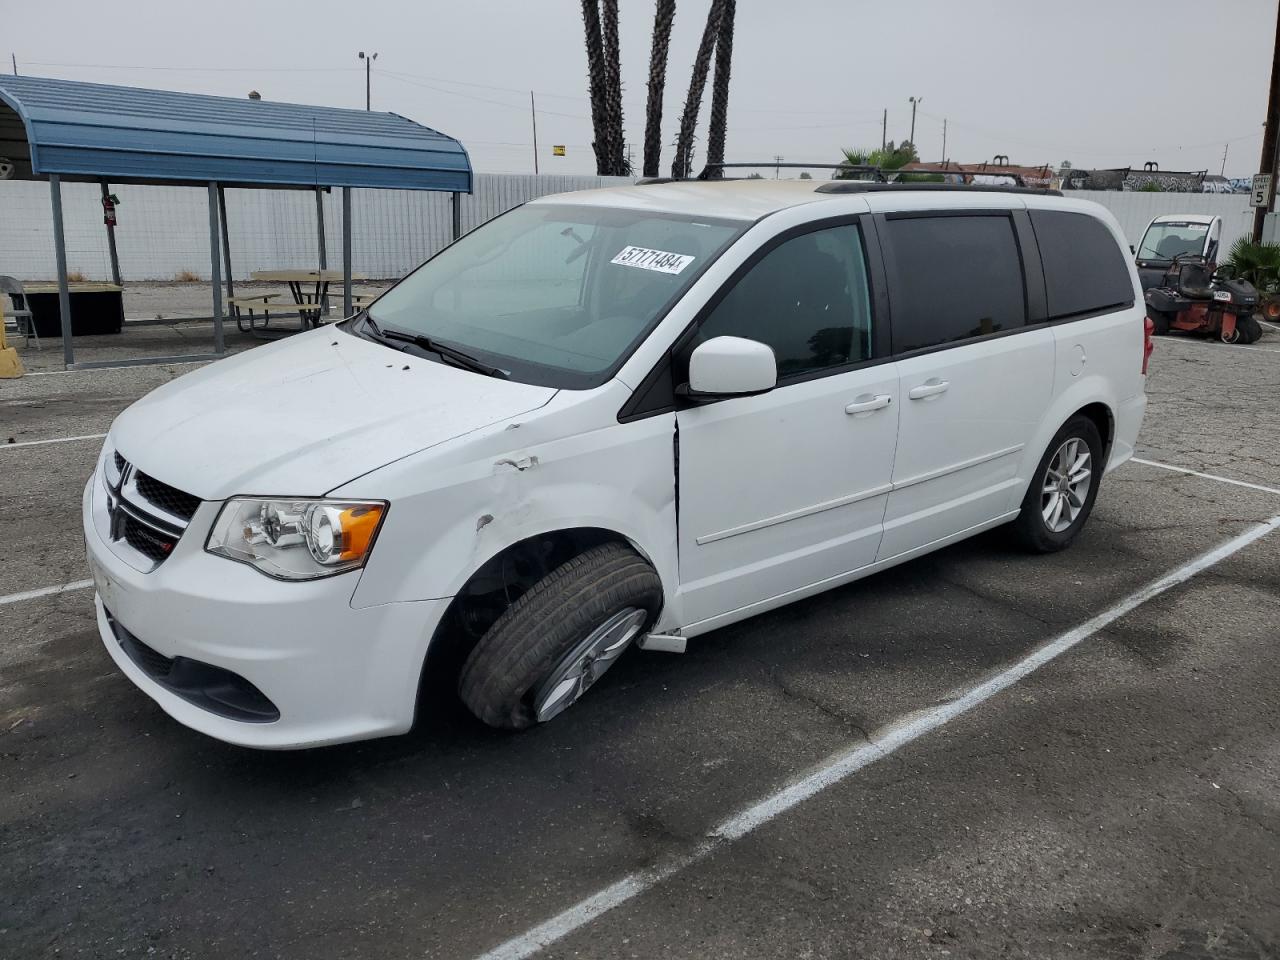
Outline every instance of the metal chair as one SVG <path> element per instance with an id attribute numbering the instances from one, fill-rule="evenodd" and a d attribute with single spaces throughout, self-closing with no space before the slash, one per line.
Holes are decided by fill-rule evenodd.
<path id="1" fill-rule="evenodd" d="M 32 337 L 35 338 L 37 350 L 41 348 L 39 336 L 36 330 L 32 313 L 28 306 L 26 297 L 21 282 L 10 276 L 0 275 L 0 295 L 6 294 L 10 296 L 13 307 L 12 311 L 5 311 L 6 322 L 11 318 L 14 322 L 16 332 L 23 334 L 25 343 L 29 343 Z"/>

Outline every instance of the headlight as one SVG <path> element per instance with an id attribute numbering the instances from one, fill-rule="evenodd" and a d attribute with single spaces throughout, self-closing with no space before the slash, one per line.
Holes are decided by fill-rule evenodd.
<path id="1" fill-rule="evenodd" d="M 276 499 L 232 498 L 223 505 L 205 546 L 208 552 L 252 565 L 266 575 L 283 580 L 309 580 L 333 575 L 360 567 L 365 563 L 387 508 L 385 502 L 357 502 L 311 499 Z"/>

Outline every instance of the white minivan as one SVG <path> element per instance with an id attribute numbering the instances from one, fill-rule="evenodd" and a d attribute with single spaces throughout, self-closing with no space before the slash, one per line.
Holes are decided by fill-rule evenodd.
<path id="1" fill-rule="evenodd" d="M 630 645 L 676 648 L 688 638 L 873 573 L 1004 523 L 1035 552 L 1064 548 L 1086 524 L 1104 472 L 1130 458 L 1142 418 L 1149 339 L 1134 265 L 1117 223 L 1101 206 L 1042 193 L 929 185 L 749 180 L 651 183 L 536 199 L 492 221 L 437 254 L 356 317 L 218 362 L 158 388 L 117 417 L 82 499 L 101 639 L 121 670 L 178 721 L 221 740 L 261 748 L 299 748 L 410 730 L 426 679 L 444 677 L 482 722 L 511 730 L 551 719 L 580 697 Z"/>

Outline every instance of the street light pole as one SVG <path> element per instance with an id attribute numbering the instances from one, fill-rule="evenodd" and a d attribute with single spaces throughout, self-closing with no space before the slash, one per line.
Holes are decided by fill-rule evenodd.
<path id="1" fill-rule="evenodd" d="M 358 57 L 366 62 L 366 111 L 371 111 L 371 62 L 377 58 L 379 54 L 375 52 L 368 55 L 363 51 L 359 51 Z"/>
<path id="2" fill-rule="evenodd" d="M 910 96 L 909 101 L 912 105 L 912 115 L 910 141 L 913 146 L 915 145 L 915 139 L 916 111 L 918 106 L 922 101 L 922 97 Z"/>
<path id="3" fill-rule="evenodd" d="M 1277 24 L 1267 110 L 1259 172 L 1271 175 L 1271 185 L 1266 198 L 1266 205 L 1255 209 L 1252 239 L 1254 243 L 1260 243 L 1266 216 L 1276 205 L 1277 141 L 1280 134 L 1280 17 Z"/>

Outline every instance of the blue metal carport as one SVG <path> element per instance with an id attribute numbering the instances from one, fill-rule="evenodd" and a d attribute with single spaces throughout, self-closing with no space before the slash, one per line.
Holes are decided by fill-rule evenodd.
<path id="1" fill-rule="evenodd" d="M 395 114 L 231 98 L 23 76 L 0 76 L 0 157 L 12 161 L 17 179 L 49 179 L 52 199 L 65 362 L 74 365 L 61 199 L 62 181 L 99 182 L 107 194 L 109 183 L 184 185 L 208 184 L 211 258 L 214 296 L 215 356 L 223 354 L 221 276 L 218 252 L 221 223 L 224 256 L 229 267 L 222 189 L 229 187 L 316 189 L 318 214 L 320 190 L 343 187 L 344 313 L 351 314 L 350 190 L 354 187 L 443 191 L 453 194 L 454 236 L 459 230 L 459 194 L 472 192 L 472 171 L 466 151 L 457 140 Z M 323 267 L 323 221 L 318 222 Z M 169 357 L 146 362 L 193 359 Z"/>

